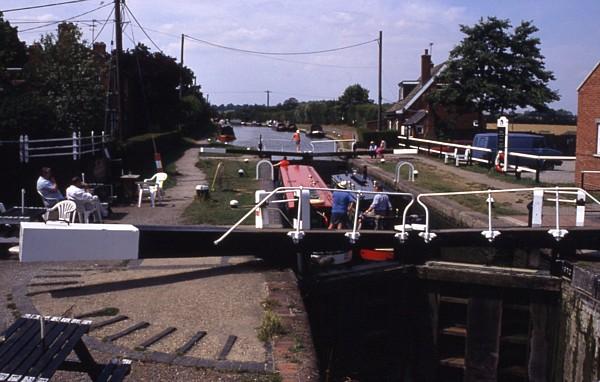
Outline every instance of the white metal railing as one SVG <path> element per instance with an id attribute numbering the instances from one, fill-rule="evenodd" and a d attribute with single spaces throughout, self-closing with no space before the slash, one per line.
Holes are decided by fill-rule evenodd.
<path id="1" fill-rule="evenodd" d="M 31 158 L 42 158 L 64 156 L 72 156 L 73 160 L 79 159 L 86 154 L 91 154 L 102 151 L 106 146 L 106 144 L 112 140 L 111 136 L 104 133 L 97 135 L 92 131 L 89 136 L 83 136 L 78 132 L 73 132 L 72 137 L 66 138 L 30 139 L 28 135 L 21 135 L 18 141 L 2 141 L 1 143 L 19 144 L 19 159 L 21 163 L 28 163 Z"/>
<path id="2" fill-rule="evenodd" d="M 309 200 L 303 201 L 302 193 L 312 191 L 328 191 L 347 192 L 357 195 L 352 230 L 344 234 L 352 244 L 360 238 L 359 225 L 360 196 L 368 194 L 378 194 L 397 195 L 410 198 L 410 202 L 405 207 L 402 216 L 402 224 L 399 232 L 394 235 L 401 243 L 405 242 L 409 235 L 408 230 L 422 231 L 417 235 L 427 243 L 431 242 L 437 235 L 430 230 L 430 216 L 429 209 L 422 199 L 440 197 L 474 195 L 485 195 L 487 206 L 487 229 L 480 233 L 491 242 L 502 233 L 494 229 L 493 222 L 493 208 L 494 202 L 493 195 L 501 194 L 533 192 L 532 220 L 533 226 L 542 225 L 542 211 L 544 199 L 544 194 L 553 194 L 552 198 L 545 199 L 555 203 L 555 216 L 553 228 L 549 229 L 548 233 L 558 241 L 562 239 L 569 231 L 561 227 L 560 218 L 560 203 L 577 203 L 576 225 L 583 226 L 583 220 L 585 216 L 586 197 L 595 204 L 600 206 L 600 201 L 582 188 L 572 187 L 546 187 L 520 188 L 500 190 L 484 190 L 432 193 L 419 194 L 416 198 L 411 193 L 365 191 L 307 187 L 280 187 L 268 193 L 256 205 L 214 242 L 216 246 L 222 241 L 245 220 L 259 209 L 264 207 L 274 195 L 294 192 L 294 197 L 276 201 L 279 203 L 293 201 L 298 202 L 297 209 L 296 225 L 294 230 L 286 233 L 297 244 L 304 236 L 302 218 L 311 219 L 302 216 L 303 212 L 302 203 L 310 203 Z M 407 212 L 414 204 L 415 200 L 425 210 L 425 224 L 406 225 Z M 561 195 L 576 195 L 575 200 L 561 198 Z"/>
<path id="3" fill-rule="evenodd" d="M 268 192 L 264 198 L 259 202 L 213 243 L 217 245 L 222 241 L 235 229 L 243 222 L 261 208 L 273 197 L 279 194 L 294 192 L 296 197 L 292 200 L 299 201 L 297 208 L 297 220 L 295 230 L 288 232 L 288 236 L 297 244 L 304 236 L 304 232 L 300 230 L 303 227 L 302 220 L 303 201 L 301 196 L 302 192 L 318 191 L 341 192 L 350 193 L 356 195 L 356 203 L 352 231 L 344 233 L 351 243 L 355 243 L 360 237 L 358 224 L 360 215 L 359 211 L 360 203 L 360 196 L 365 195 L 385 194 L 395 196 L 409 197 L 410 201 L 403 211 L 401 231 L 395 235 L 399 240 L 404 241 L 408 236 L 406 221 L 408 209 L 414 204 L 415 197 L 412 193 L 391 192 L 382 192 L 338 189 L 311 187 L 278 187 L 272 191 Z M 310 221 L 310 216 L 306 217 Z"/>
<path id="4" fill-rule="evenodd" d="M 475 146 L 459 144 L 448 142 L 439 141 L 417 138 L 412 137 L 398 136 L 399 139 L 403 139 L 409 141 L 419 142 L 442 147 L 450 147 L 468 149 L 473 151 L 488 152 L 492 152 L 492 149 Z M 555 160 L 572 161 L 576 160 L 576 156 L 548 156 L 527 154 L 518 152 L 509 152 L 508 155 L 511 156 L 540 160 Z M 440 154 L 444 151 L 429 148 L 425 148 L 418 146 L 408 146 L 412 148 L 418 148 L 423 151 L 427 151 Z M 472 158 L 472 160 L 485 162 L 489 162 L 478 158 Z"/>
<path id="5" fill-rule="evenodd" d="M 501 233 L 493 229 L 492 224 L 492 206 L 494 201 L 492 196 L 495 194 L 508 193 L 534 192 L 534 198 L 536 191 L 544 193 L 548 192 L 556 194 L 553 200 L 556 204 L 555 221 L 555 228 L 547 231 L 559 241 L 568 232 L 560 227 L 560 211 L 559 213 L 560 194 L 576 194 L 580 193 L 590 199 L 595 203 L 600 205 L 599 201 L 585 190 L 575 187 L 554 187 L 542 188 L 536 187 L 534 188 L 520 188 L 500 190 L 491 190 L 465 191 L 453 192 L 427 193 L 419 194 L 416 199 L 417 203 L 422 206 L 425 211 L 425 222 L 424 231 L 419 234 L 426 242 L 429 242 L 437 236 L 430 232 L 429 221 L 429 209 L 423 202 L 423 198 L 474 195 L 487 195 L 488 211 L 488 229 L 481 234 L 491 241 Z M 539 203 L 540 209 L 543 204 Z"/>

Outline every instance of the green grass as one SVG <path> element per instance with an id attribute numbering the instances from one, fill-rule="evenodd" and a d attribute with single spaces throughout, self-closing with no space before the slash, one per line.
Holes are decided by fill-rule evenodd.
<path id="1" fill-rule="evenodd" d="M 426 190 L 433 193 L 454 192 L 473 190 L 484 190 L 488 188 L 487 184 L 470 182 L 462 183 L 452 176 L 447 177 L 433 166 L 424 163 L 420 163 L 416 169 L 419 173 L 415 180 L 415 185 Z M 450 196 L 448 198 L 455 201 L 461 205 L 478 212 L 487 213 L 488 207 L 486 202 L 487 196 L 483 194 L 479 195 L 472 195 Z M 517 215 L 523 212 L 514 209 L 507 203 L 496 203 L 493 211 L 494 215 Z M 395 174 L 396 163 L 388 162 L 376 164 L 388 173 Z M 401 179 L 407 179 L 408 175 L 408 169 L 406 166 L 401 169 L 400 174 Z"/>
<path id="2" fill-rule="evenodd" d="M 266 310 L 262 321 L 258 331 L 257 335 L 260 340 L 264 342 L 269 342 L 274 337 L 278 335 L 283 335 L 288 332 L 281 321 L 280 317 L 271 310 Z"/>
<path id="3" fill-rule="evenodd" d="M 259 188 L 259 184 L 255 177 L 255 170 L 256 162 L 251 160 L 247 163 L 233 159 L 202 159 L 196 164 L 206 175 L 206 183 L 211 187 L 209 199 L 194 200 L 184 211 L 184 216 L 187 222 L 192 224 L 231 225 L 242 217 L 254 204 L 254 193 Z M 223 165 L 223 169 L 212 186 L 217 166 L 220 161 Z M 229 202 L 234 199 L 239 201 L 239 208 L 230 208 Z M 239 177 L 238 172 L 241 167 L 245 172 L 245 177 Z M 254 224 L 251 216 L 244 224 Z"/>

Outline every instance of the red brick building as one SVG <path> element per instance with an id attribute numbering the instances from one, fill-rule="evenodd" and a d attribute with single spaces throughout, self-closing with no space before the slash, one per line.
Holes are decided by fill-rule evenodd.
<path id="1" fill-rule="evenodd" d="M 435 127 L 445 127 L 446 132 L 452 134 L 451 138 L 471 138 L 474 127 L 478 124 L 479 118 L 478 113 L 451 113 L 439 105 L 432 105 L 427 96 L 438 86 L 438 76 L 446 69 L 446 62 L 434 66 L 429 53 L 426 49 L 421 58 L 421 76 L 416 80 L 404 80 L 399 83 L 399 100 L 391 108 L 386 111 L 386 117 L 387 129 L 399 131 L 403 135 L 409 135 L 417 137 L 435 139 L 439 137 Z"/>
<path id="2" fill-rule="evenodd" d="M 581 171 L 600 171 L 600 62 L 598 62 L 594 68 L 586 77 L 578 88 L 578 110 L 576 156 L 576 184 L 580 184 L 581 178 Z M 584 177 L 584 188 L 591 190 L 600 190 L 600 174 L 587 173 Z"/>

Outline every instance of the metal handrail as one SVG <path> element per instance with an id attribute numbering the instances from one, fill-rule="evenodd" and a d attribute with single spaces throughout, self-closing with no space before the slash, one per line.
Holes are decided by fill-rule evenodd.
<path id="1" fill-rule="evenodd" d="M 216 246 L 222 241 L 236 228 L 245 220 L 268 201 L 273 196 L 280 193 L 287 193 L 292 191 L 298 194 L 298 200 L 300 200 L 302 190 L 315 191 L 333 191 L 350 193 L 360 195 L 357 199 L 357 205 L 355 209 L 355 214 L 352 231 L 345 234 L 353 244 L 360 236 L 358 226 L 358 219 L 359 215 L 358 210 L 360 196 L 367 194 L 384 194 L 398 196 L 411 197 L 410 201 L 404 209 L 403 214 L 401 232 L 395 236 L 402 241 L 409 235 L 406 231 L 406 219 L 409 208 L 414 204 L 415 197 L 412 193 L 390 192 L 383 192 L 339 189 L 312 187 L 300 187 L 278 187 L 271 191 L 221 236 L 213 242 Z M 294 240 L 299 239 L 304 235 L 300 230 L 301 212 L 302 208 L 298 204 L 297 222 L 295 231 L 288 233 Z"/>
<path id="2" fill-rule="evenodd" d="M 519 188 L 499 190 L 491 190 L 463 191 L 451 192 L 427 193 L 419 194 L 416 199 L 417 203 L 421 205 L 425 211 L 425 231 L 420 235 L 427 242 L 431 241 L 435 236 L 429 229 L 429 208 L 423 203 L 422 199 L 428 197 L 453 196 L 487 194 L 489 199 L 491 199 L 492 194 L 509 193 L 532 192 L 535 190 L 542 190 L 547 193 L 551 191 L 556 193 L 556 202 L 558 207 L 559 199 L 559 194 L 567 192 L 582 192 L 595 203 L 600 205 L 600 201 L 582 188 L 574 187 L 533 187 L 531 188 Z M 483 232 L 493 232 L 491 225 L 491 203 L 489 203 L 488 216 L 489 230 Z M 556 229 L 560 232 L 559 223 L 559 214 L 557 210 L 556 215 Z"/>

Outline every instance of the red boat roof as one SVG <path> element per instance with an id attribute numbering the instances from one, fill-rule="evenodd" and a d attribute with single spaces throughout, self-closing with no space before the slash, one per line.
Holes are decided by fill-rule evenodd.
<path id="1" fill-rule="evenodd" d="M 281 179 L 284 187 L 310 187 L 327 188 L 327 184 L 322 179 L 313 166 L 300 165 L 291 165 L 280 168 Z M 332 204 L 332 193 L 329 191 L 317 191 L 318 199 L 311 199 L 311 204 L 316 207 L 323 208 L 331 208 Z M 287 199 L 291 199 L 294 197 L 293 192 L 287 193 Z M 294 206 L 294 202 L 288 202 L 288 207 L 293 208 Z"/>

